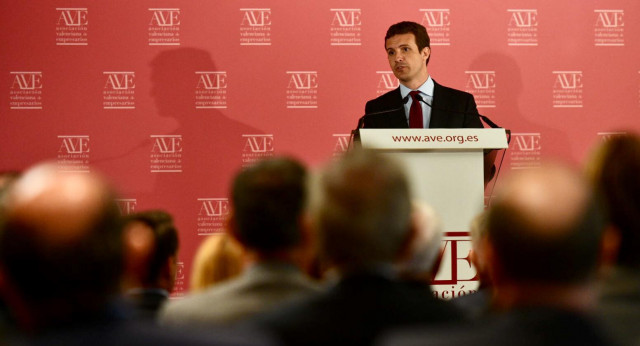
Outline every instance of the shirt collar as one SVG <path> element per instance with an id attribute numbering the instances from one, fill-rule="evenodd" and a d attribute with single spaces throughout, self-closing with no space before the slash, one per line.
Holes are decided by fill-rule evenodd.
<path id="1" fill-rule="evenodd" d="M 428 78 L 417 90 L 426 95 L 432 97 L 434 88 L 434 83 L 431 77 L 429 76 Z M 400 90 L 402 98 L 404 99 L 412 90 L 402 84 L 400 84 Z"/>

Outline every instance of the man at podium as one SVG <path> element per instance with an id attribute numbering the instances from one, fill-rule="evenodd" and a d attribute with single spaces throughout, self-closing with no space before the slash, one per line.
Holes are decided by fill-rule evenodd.
<path id="1" fill-rule="evenodd" d="M 366 103 L 365 114 L 360 120 L 357 128 L 483 128 L 478 113 L 473 95 L 462 91 L 443 86 L 435 82 L 429 74 L 427 68 L 431 53 L 429 36 L 424 26 L 414 22 L 404 21 L 390 26 L 385 37 L 385 47 L 390 67 L 401 84 L 398 88 Z"/>

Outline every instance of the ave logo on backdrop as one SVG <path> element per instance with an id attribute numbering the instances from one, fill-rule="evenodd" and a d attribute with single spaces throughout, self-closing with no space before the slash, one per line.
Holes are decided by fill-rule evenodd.
<path id="1" fill-rule="evenodd" d="M 288 83 L 286 94 L 286 104 L 287 108 L 318 108 L 318 75 L 317 71 L 287 71 Z"/>
<path id="2" fill-rule="evenodd" d="M 540 142 L 540 133 L 520 133 L 518 134 L 514 134 L 514 138 L 517 150 L 524 152 L 532 152 L 537 151 L 541 149 Z"/>
<path id="3" fill-rule="evenodd" d="M 253 27 L 263 27 L 271 25 L 271 13 L 270 9 L 266 8 L 255 8 L 251 9 L 249 8 L 245 8 L 240 10 L 244 13 L 243 14 L 241 24 Z"/>
<path id="4" fill-rule="evenodd" d="M 229 215 L 230 209 L 228 198 L 198 198 L 197 200 L 199 207 L 197 219 L 197 235 L 209 235 L 224 232 L 224 224 L 228 215 Z"/>
<path id="5" fill-rule="evenodd" d="M 195 109 L 223 109 L 227 108 L 227 71 L 196 71 L 196 73 L 198 80 L 195 90 Z"/>
<path id="6" fill-rule="evenodd" d="M 470 261 L 471 242 L 470 237 L 468 232 L 445 232 L 442 243 L 443 245 L 440 252 L 439 259 L 440 266 L 435 276 L 432 281 L 432 290 L 434 295 L 438 298 L 447 300 L 473 293 L 477 290 L 479 283 L 477 271 Z"/>
<path id="7" fill-rule="evenodd" d="M 241 17 L 240 24 L 240 45 L 253 46 L 260 46 L 271 45 L 271 27 L 272 23 L 271 16 L 271 8 L 240 8 Z"/>
<path id="8" fill-rule="evenodd" d="M 186 294 L 186 282 L 185 265 L 183 261 L 176 261 L 176 270 L 173 290 L 171 293 L 171 297 L 175 298 L 184 297 Z"/>
<path id="9" fill-rule="evenodd" d="M 496 71 L 465 71 L 467 78 L 466 91 L 474 95 L 478 108 L 496 108 Z"/>
<path id="10" fill-rule="evenodd" d="M 554 80 L 553 89 L 553 108 L 581 108 L 583 105 L 583 75 L 582 71 L 553 71 Z"/>
<path id="11" fill-rule="evenodd" d="M 179 46 L 180 42 L 181 8 L 148 8 L 151 14 L 148 26 L 148 44 L 151 46 Z"/>
<path id="12" fill-rule="evenodd" d="M 88 12 L 87 8 L 57 8 L 59 15 L 57 25 L 62 25 L 71 27 L 74 26 L 78 27 L 88 25 Z"/>
<path id="13" fill-rule="evenodd" d="M 103 74 L 105 78 L 105 84 L 103 90 L 103 109 L 135 109 L 135 72 L 104 71 Z"/>
<path id="14" fill-rule="evenodd" d="M 182 139 L 183 141 L 182 135 L 151 135 L 152 146 L 150 156 L 150 171 L 153 173 L 181 173 L 183 165 L 182 156 L 183 152 Z"/>
<path id="15" fill-rule="evenodd" d="M 451 45 L 451 39 L 450 35 L 451 27 L 451 13 L 450 9 L 420 9 L 422 19 L 421 24 L 426 27 L 428 33 L 431 41 L 430 44 L 436 46 L 440 45 L 445 46 Z"/>
<path id="16" fill-rule="evenodd" d="M 345 152 L 349 149 L 349 145 L 351 138 L 352 137 L 348 134 L 333 134 L 333 137 L 335 142 L 333 151 L 335 156 L 339 155 Z"/>
<path id="17" fill-rule="evenodd" d="M 10 72 L 13 78 L 12 89 L 27 90 L 31 90 L 42 89 L 42 72 Z"/>
<path id="18" fill-rule="evenodd" d="M 128 198 L 126 199 L 116 199 L 117 204 L 121 215 L 124 216 L 134 213 L 137 209 L 137 199 L 133 198 Z"/>
<path id="19" fill-rule="evenodd" d="M 538 46 L 538 13 L 537 9 L 508 9 L 507 11 L 509 18 L 507 32 L 507 44 L 510 46 Z"/>
<path id="20" fill-rule="evenodd" d="M 244 143 L 242 158 L 243 166 L 247 166 L 258 160 L 274 156 L 274 134 L 243 134 Z"/>
<path id="21" fill-rule="evenodd" d="M 330 44 L 333 46 L 360 46 L 362 43 L 362 18 L 361 9 L 353 9 L 335 8 L 330 10 L 332 14 L 332 19 L 330 29 Z"/>
<path id="22" fill-rule="evenodd" d="M 625 132 L 598 132 L 597 135 L 600 139 L 602 142 L 607 141 L 615 137 L 624 135 L 627 133 Z"/>
<path id="23" fill-rule="evenodd" d="M 89 136 L 57 136 L 62 141 L 58 152 L 63 154 L 84 154 L 90 152 L 89 143 Z"/>
<path id="24" fill-rule="evenodd" d="M 538 168 L 541 163 L 541 152 L 542 148 L 541 141 L 542 138 L 541 133 L 512 133 L 512 142 L 515 144 L 511 146 L 510 155 L 510 169 L 521 169 Z"/>
<path id="25" fill-rule="evenodd" d="M 594 42 L 595 46 L 625 46 L 624 35 L 624 11 L 619 9 L 598 9 L 594 11 L 596 17 L 594 31 Z"/>
<path id="26" fill-rule="evenodd" d="M 380 95 L 386 93 L 395 89 L 399 87 L 399 81 L 391 71 L 376 71 L 376 73 L 379 77 L 377 87 L 377 94 Z"/>
<path id="27" fill-rule="evenodd" d="M 35 109 L 43 109 L 43 99 L 42 95 L 43 87 L 43 71 L 16 71 L 10 73 L 11 82 L 9 90 L 9 103 L 10 109 L 22 110 Z"/>
<path id="28" fill-rule="evenodd" d="M 88 135 L 59 135 L 58 138 L 60 142 L 57 152 L 57 166 L 59 171 L 70 172 L 89 172 L 90 138 Z"/>
<path id="29" fill-rule="evenodd" d="M 242 152 L 249 153 L 260 153 L 258 154 L 273 152 L 274 150 L 274 139 L 272 134 L 265 135 L 243 135 L 243 138 L 245 138 L 245 145 Z"/>
<path id="30" fill-rule="evenodd" d="M 58 19 L 56 23 L 56 45 L 63 46 L 84 46 L 88 45 L 88 27 L 89 23 L 88 16 L 88 8 L 56 8 L 58 15 Z"/>

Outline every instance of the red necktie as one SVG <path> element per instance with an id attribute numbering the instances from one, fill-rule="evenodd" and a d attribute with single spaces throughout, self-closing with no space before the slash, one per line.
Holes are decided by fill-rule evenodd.
<path id="1" fill-rule="evenodd" d="M 419 97 L 419 91 L 412 91 L 408 94 L 412 97 L 412 103 L 410 107 L 409 122 L 409 128 L 423 128 L 423 119 L 422 108 L 420 104 Z"/>

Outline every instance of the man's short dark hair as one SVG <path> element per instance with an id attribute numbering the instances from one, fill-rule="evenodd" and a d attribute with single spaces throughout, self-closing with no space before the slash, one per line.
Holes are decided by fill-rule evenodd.
<path id="1" fill-rule="evenodd" d="M 236 234 L 243 245 L 256 250 L 267 252 L 288 249 L 299 244 L 301 239 L 300 228 L 300 219 L 306 203 L 306 183 L 307 173 L 305 167 L 296 160 L 289 158 L 271 158 L 259 162 L 243 170 L 236 176 L 232 185 L 232 194 L 231 199 L 236 229 Z"/>
<path id="2" fill-rule="evenodd" d="M 396 35 L 398 35 L 410 33 L 414 35 L 417 47 L 420 53 L 425 47 L 430 47 L 430 39 L 426 29 L 423 25 L 414 22 L 408 21 L 404 21 L 392 25 L 389 27 L 385 36 L 385 43 L 386 45 L 386 40 Z M 430 57 L 426 61 L 427 66 L 429 61 Z"/>
<path id="3" fill-rule="evenodd" d="M 580 213 L 571 224 L 560 227 L 548 226 L 543 230 L 541 224 L 531 219 L 529 215 L 523 215 L 522 209 L 503 201 L 495 203 L 489 208 L 486 221 L 488 236 L 494 247 L 505 275 L 514 281 L 527 282 L 580 283 L 592 278 L 599 258 L 600 241 L 605 227 L 606 219 L 602 206 L 592 193 L 580 211 Z M 544 219 L 545 215 L 537 215 Z"/>
<path id="4" fill-rule="evenodd" d="M 149 227 L 152 231 L 154 240 L 153 253 L 149 261 L 148 272 L 147 277 L 143 279 L 143 284 L 151 285 L 156 282 L 160 275 L 162 269 L 167 260 L 177 254 L 179 243 L 178 232 L 174 225 L 172 216 L 167 212 L 163 210 L 150 210 L 130 214 L 125 217 L 125 222 L 128 224 L 132 222 L 140 222 Z"/>

